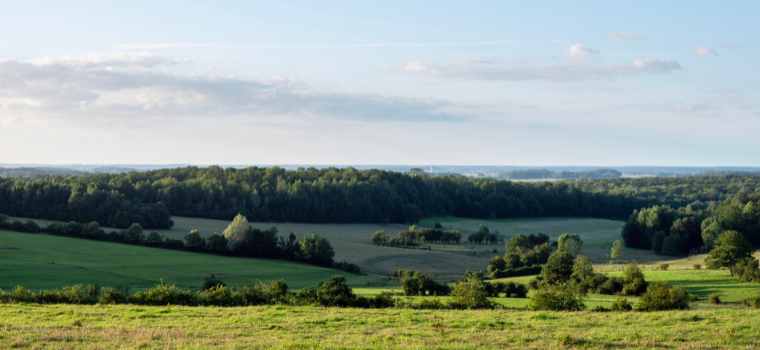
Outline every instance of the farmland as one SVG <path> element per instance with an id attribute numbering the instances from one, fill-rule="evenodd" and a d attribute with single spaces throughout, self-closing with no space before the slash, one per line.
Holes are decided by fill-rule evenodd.
<path id="1" fill-rule="evenodd" d="M 329 239 L 334 248 L 336 261 L 344 260 L 357 264 L 365 272 L 371 275 L 390 275 L 396 269 L 410 269 L 432 274 L 443 280 L 457 280 L 466 270 L 485 270 L 491 256 L 505 254 L 505 249 L 502 243 L 494 245 L 486 244 L 431 244 L 431 251 L 378 246 L 373 245 L 370 239 L 372 233 L 379 230 L 385 230 L 392 235 L 401 230 L 408 229 L 408 226 L 393 224 L 314 224 L 292 223 L 268 223 L 250 222 L 252 226 L 263 229 L 275 225 L 281 234 L 292 232 L 298 235 L 306 235 L 315 232 Z M 447 218 L 434 218 L 421 221 L 418 225 L 432 227 L 435 222 L 442 222 L 445 228 L 455 228 L 463 232 L 465 243 L 467 234 L 476 231 L 480 224 L 485 224 L 506 237 L 511 237 L 518 233 L 528 234 L 541 232 L 550 235 L 554 240 L 563 233 L 578 233 L 586 243 L 583 253 L 597 263 L 608 262 L 609 247 L 614 240 L 619 239 L 622 222 L 609 220 L 580 218 L 538 218 L 524 219 L 482 220 Z M 228 225 L 229 221 L 195 218 L 173 217 L 175 224 L 170 230 L 155 230 L 165 236 L 181 240 L 190 230 L 197 229 L 205 238 L 216 232 L 221 233 Z M 662 259 L 651 252 L 628 250 L 625 258 L 644 262 Z M 46 225 L 51 221 L 35 220 L 41 225 Z M 23 221 L 27 219 L 17 218 Z"/>

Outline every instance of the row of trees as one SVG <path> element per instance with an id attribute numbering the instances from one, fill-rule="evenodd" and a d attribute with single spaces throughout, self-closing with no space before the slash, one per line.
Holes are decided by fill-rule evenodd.
<path id="1" fill-rule="evenodd" d="M 619 171 L 612 169 L 598 169 L 587 171 L 572 172 L 568 171 L 553 172 L 543 169 L 530 169 L 526 170 L 516 170 L 501 174 L 501 177 L 508 179 L 596 179 L 619 178 L 623 175 Z"/>
<path id="2" fill-rule="evenodd" d="M 402 246 L 415 246 L 427 243 L 437 243 L 445 244 L 452 243 L 459 244 L 463 234 L 457 230 L 444 230 L 440 228 L 431 229 L 429 228 L 420 228 L 414 225 L 407 230 L 399 231 L 396 237 L 386 234 L 385 230 L 376 231 L 371 237 L 372 241 L 375 245 Z"/>

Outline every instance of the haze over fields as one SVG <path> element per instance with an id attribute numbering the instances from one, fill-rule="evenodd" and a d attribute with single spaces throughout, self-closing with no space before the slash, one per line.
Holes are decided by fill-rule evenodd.
<path id="1" fill-rule="evenodd" d="M 471 165 L 475 164 L 578 165 L 756 166 L 756 131 L 760 126 L 757 61 L 760 45 L 755 17 L 760 6 L 756 1 L 702 2 L 597 2 L 498 2 L 479 4 L 434 1 L 365 3 L 280 1 L 264 3 L 230 2 L 197 3 L 136 1 L 120 4 L 83 1 L 62 3 L 29 1 L 4 4 L 0 21 L 0 164 L 416 164 Z"/>

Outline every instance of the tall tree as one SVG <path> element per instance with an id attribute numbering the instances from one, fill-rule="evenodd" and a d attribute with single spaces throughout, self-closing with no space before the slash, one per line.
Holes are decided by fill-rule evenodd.
<path id="1" fill-rule="evenodd" d="M 736 264 L 744 259 L 752 256 L 753 248 L 744 236 L 738 232 L 729 230 L 722 233 L 715 241 L 715 248 L 712 249 L 705 260 L 708 267 L 712 269 L 725 268 L 729 268 L 731 277 L 733 275 Z"/>
<path id="2" fill-rule="evenodd" d="M 622 244 L 620 240 L 616 240 L 613 244 L 611 251 L 611 259 L 615 260 L 617 263 L 622 257 Z"/>
<path id="3" fill-rule="evenodd" d="M 223 232 L 222 234 L 227 241 L 230 250 L 235 250 L 245 239 L 245 231 L 251 227 L 248 223 L 247 218 L 240 214 L 238 214 Z"/>

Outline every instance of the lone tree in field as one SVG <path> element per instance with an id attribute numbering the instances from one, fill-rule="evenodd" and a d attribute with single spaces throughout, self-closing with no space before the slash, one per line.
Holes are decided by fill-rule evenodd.
<path id="1" fill-rule="evenodd" d="M 743 235 L 735 231 L 728 230 L 718 236 L 714 243 L 715 247 L 710 252 L 705 260 L 708 268 L 715 269 L 726 267 L 730 269 L 730 275 L 733 276 L 735 265 L 744 259 L 752 256 L 753 248 Z"/>
<path id="2" fill-rule="evenodd" d="M 550 256 L 547 262 L 543 267 L 540 275 L 542 276 L 544 282 L 549 285 L 560 285 L 566 283 L 570 278 L 573 273 L 573 270 L 575 259 L 572 254 L 564 251 L 559 251 Z"/>
<path id="3" fill-rule="evenodd" d="M 334 251 L 329 241 L 313 232 L 312 235 L 303 237 L 302 238 L 299 244 L 299 256 L 301 260 L 314 264 L 325 266 L 331 266 L 333 263 Z"/>
<path id="4" fill-rule="evenodd" d="M 245 240 L 245 234 L 246 230 L 250 227 L 246 218 L 239 213 L 233 220 L 231 224 L 224 230 L 222 234 L 226 239 L 230 249 L 234 251 L 237 246 Z"/>
<path id="5" fill-rule="evenodd" d="M 558 240 L 558 251 L 562 251 L 567 252 L 576 257 L 579 253 L 583 246 L 583 241 L 579 237 L 577 233 L 572 235 L 572 236 L 566 233 L 560 236 Z"/>
<path id="6" fill-rule="evenodd" d="M 622 244 L 620 240 L 616 240 L 613 244 L 611 252 L 611 259 L 615 260 L 617 262 L 621 259 L 622 255 Z"/>

